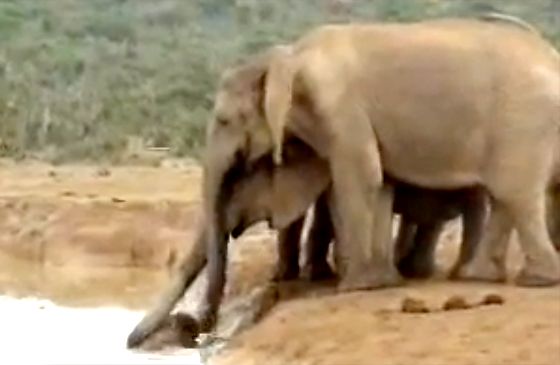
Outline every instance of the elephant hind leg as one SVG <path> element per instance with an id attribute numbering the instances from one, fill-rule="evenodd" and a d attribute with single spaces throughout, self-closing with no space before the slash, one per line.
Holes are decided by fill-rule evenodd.
<path id="1" fill-rule="evenodd" d="M 513 223 L 506 207 L 500 201 L 493 201 L 491 207 L 491 211 L 488 223 L 479 245 L 474 248 L 471 259 L 465 262 L 452 272 L 450 278 L 459 280 L 476 281 L 505 282 L 507 277 L 506 266 L 505 260 L 510 237 L 513 227 Z"/>
<path id="2" fill-rule="evenodd" d="M 546 230 L 545 214 L 545 200 L 544 193 L 520 200 L 520 195 L 508 202 L 494 200 L 487 229 L 472 260 L 458 269 L 457 278 L 467 280 L 498 281 L 505 281 L 506 277 L 505 259 L 511 231 L 515 223 L 525 260 L 525 265 L 516 279 L 516 283 L 521 286 L 551 286 L 560 282 L 560 263 Z"/>
<path id="3" fill-rule="evenodd" d="M 551 129 L 551 133 L 545 135 L 539 134 L 540 138 L 536 144 L 524 145 L 507 155 L 509 161 L 516 162 L 504 164 L 509 170 L 501 178 L 510 178 L 505 181 L 501 179 L 501 186 L 494 186 L 493 190 L 489 189 L 495 200 L 501 201 L 507 209 L 519 236 L 519 242 L 525 258 L 524 266 L 516 279 L 516 283 L 521 286 L 549 286 L 560 282 L 560 260 L 556 253 L 551 240 L 548 234 L 546 222 L 546 193 L 550 172 L 554 164 L 554 149 L 557 142 L 556 129 Z M 517 171 L 519 166 L 524 167 L 524 175 L 521 179 L 510 166 L 515 166 Z"/>
<path id="4" fill-rule="evenodd" d="M 462 240 L 460 248 L 460 253 L 449 274 L 449 278 L 453 279 L 457 277 L 461 267 L 472 260 L 482 238 L 487 216 L 487 197 L 484 191 L 480 190 L 472 193 L 463 208 L 462 217 L 463 226 L 462 231 Z"/>
<path id="5" fill-rule="evenodd" d="M 525 204 L 518 206 L 514 206 L 514 219 L 518 229 L 519 241 L 523 250 L 525 259 L 525 265 L 519 274 L 516 279 L 516 284 L 523 286 L 549 286 L 554 285 L 560 282 L 560 262 L 557 256 L 547 231 L 546 218 L 545 198 L 544 193 L 542 195 L 529 201 Z"/>

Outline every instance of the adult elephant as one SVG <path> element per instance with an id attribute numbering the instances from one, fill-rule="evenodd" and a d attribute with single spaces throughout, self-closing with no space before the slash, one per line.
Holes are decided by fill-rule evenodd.
<path id="1" fill-rule="evenodd" d="M 485 237 L 473 259 L 458 271 L 459 278 L 494 281 L 505 280 L 505 252 L 512 228 L 517 229 L 525 257 L 525 265 L 515 281 L 520 285 L 539 286 L 556 284 L 560 277 L 560 265 L 546 230 L 545 215 L 545 193 L 554 163 L 560 120 L 560 57 L 550 44 L 535 32 L 506 21 L 445 19 L 406 24 L 372 24 L 324 26 L 314 30 L 290 46 L 275 48 L 265 55 L 230 71 L 223 78 L 216 97 L 214 122 L 209 125 L 205 163 L 204 201 L 210 221 L 207 258 L 209 267 L 208 313 L 214 311 L 224 286 L 226 253 L 219 206 L 224 197 L 221 187 L 225 175 L 237 162 L 249 163 L 273 148 L 276 163 L 281 164 L 283 134 L 296 134 L 329 162 L 335 202 L 335 228 L 341 251 L 341 290 L 354 290 L 396 285 L 401 280 L 392 262 L 389 243 L 374 239 L 375 212 L 384 171 L 398 179 L 421 187 L 453 189 L 476 185 L 485 186 L 492 198 L 492 208 Z"/>
<path id="2" fill-rule="evenodd" d="M 477 185 L 485 187 L 493 200 L 486 234 L 472 260 L 458 270 L 458 277 L 465 279 L 500 281 L 505 279 L 505 253 L 512 228 L 517 230 L 525 257 L 525 265 L 515 281 L 520 285 L 532 286 L 553 285 L 560 281 L 560 264 L 546 230 L 545 215 L 545 191 L 550 179 L 556 153 L 560 120 L 560 56 L 544 39 L 534 32 L 508 21 L 445 19 L 406 24 L 370 24 L 325 26 L 315 29 L 290 46 L 278 47 L 227 72 L 222 79 L 215 100 L 215 119 L 208 125 L 204 166 L 203 198 L 207 225 L 203 236 L 206 241 L 209 283 L 200 317 L 203 328 L 212 328 L 225 283 L 226 245 L 227 236 L 221 206 L 227 197 L 227 189 L 221 189 L 228 174 L 249 165 L 259 157 L 273 149 L 276 164 L 281 164 L 284 134 L 295 134 L 328 161 L 333 183 L 335 234 L 341 250 L 339 268 L 341 290 L 354 290 L 396 285 L 401 281 L 392 261 L 390 242 L 374 237 L 374 226 L 392 214 L 382 183 L 383 171 L 397 179 L 421 187 L 441 189 L 455 189 Z"/>
<path id="3" fill-rule="evenodd" d="M 290 46 L 280 47 L 229 72 L 223 78 L 216 97 L 215 120 L 208 128 L 204 189 L 207 214 L 213 222 L 209 236 L 208 261 L 212 272 L 223 272 L 225 256 L 219 210 L 223 177 L 237 162 L 249 163 L 273 147 L 276 163 L 281 164 L 283 134 L 296 134 L 330 163 L 337 220 L 336 230 L 342 253 L 342 291 L 396 285 L 399 281 L 387 243 L 374 240 L 375 211 L 384 171 L 402 181 L 426 188 L 454 189 L 481 184 L 492 196 L 492 209 L 486 236 L 472 261 L 459 270 L 458 276 L 465 279 L 500 281 L 505 279 L 505 251 L 512 228 L 517 229 L 526 259 L 525 265 L 515 281 L 520 285 L 535 286 L 556 284 L 560 277 L 560 266 L 546 231 L 545 214 L 545 191 L 550 179 L 557 147 L 560 118 L 560 56 L 550 45 L 534 31 L 507 20 L 498 22 L 483 20 L 446 19 L 407 24 L 371 24 L 323 26 L 311 32 Z M 223 275 L 211 278 L 210 298 L 218 298 L 223 286 Z"/>

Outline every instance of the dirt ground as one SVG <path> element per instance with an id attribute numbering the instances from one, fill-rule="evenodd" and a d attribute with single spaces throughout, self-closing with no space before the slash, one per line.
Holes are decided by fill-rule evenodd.
<path id="1" fill-rule="evenodd" d="M 313 294 L 280 303 L 257 325 L 233 340 L 226 351 L 211 363 L 223 365 L 246 364 L 323 364 L 328 365 L 365 364 L 488 365 L 560 364 L 560 288 L 522 289 L 509 285 L 499 285 L 447 282 L 441 273 L 430 281 L 408 282 L 405 287 L 368 292 L 335 295 Z M 404 298 L 422 300 L 431 313 L 402 313 L 401 308 Z M 442 307 L 449 298 L 456 295 L 462 296 L 473 308 L 443 312 Z M 457 251 L 452 243 L 446 242 L 448 247 L 439 252 L 439 264 L 448 267 Z M 486 295 L 492 293 L 500 295 L 506 301 L 501 305 L 476 306 Z M 519 266 L 519 252 L 512 252 L 512 260 Z"/>
<path id="2" fill-rule="evenodd" d="M 442 237 L 438 250 L 439 274 L 429 281 L 410 281 L 402 288 L 334 295 L 333 288 L 316 287 L 281 302 L 258 324 L 232 340 L 221 354 L 211 359 L 211 364 L 324 365 L 392 364 L 443 365 L 515 365 L 560 364 L 560 288 L 522 289 L 511 285 L 491 285 L 449 282 L 443 277 L 456 255 L 460 226 L 453 221 Z M 89 217 L 109 215 L 116 225 L 126 228 L 118 239 L 105 231 L 104 237 L 114 237 L 110 242 L 99 243 L 104 251 L 108 245 L 118 245 L 136 230 L 149 234 L 165 229 L 167 234 L 144 240 L 143 245 L 153 245 L 150 252 L 157 254 L 159 245 L 171 238 L 186 247 L 190 246 L 196 219 L 192 214 L 160 207 L 162 201 L 178 205 L 199 204 L 200 171 L 194 166 L 132 167 L 109 168 L 108 172 L 97 167 L 77 166 L 54 167 L 38 164 L 18 164 L 0 161 L 0 217 L 13 223 L 3 223 L 0 244 L 3 254 L 11 264 L 0 264 L 0 293 L 15 296 L 35 295 L 73 304 L 85 302 L 146 309 L 169 278 L 160 267 L 142 267 L 143 274 L 127 260 L 109 261 L 82 259 L 67 265 L 65 260 L 53 259 L 47 271 L 44 257 L 37 261 L 37 255 L 23 255 L 13 242 L 24 245 L 28 236 L 48 246 L 72 230 L 61 229 L 49 235 L 48 224 L 39 225 L 31 236 L 24 235 L 13 227 L 29 223 L 21 217 L 45 216 L 45 200 L 50 204 L 48 217 L 59 217 L 62 207 L 73 206 L 72 215 L 80 215 L 81 220 L 73 222 L 73 226 L 84 224 Z M 228 298 L 238 297 L 269 280 L 275 255 L 274 236 L 257 228 L 231 246 Z M 469 309 L 450 311 L 441 310 L 445 300 L 454 295 L 461 295 L 471 304 L 477 303 L 488 293 L 500 294 L 506 301 L 501 305 L 475 306 Z M 401 313 L 401 304 L 406 297 L 424 301 L 431 313 Z M 514 242 L 508 261 L 512 275 L 519 268 L 522 258 Z M 97 241 L 87 236 L 72 236 L 65 245 L 80 245 L 85 240 L 91 248 Z M 107 266 L 121 273 L 94 275 L 94 279 L 83 279 L 97 270 L 109 270 Z M 105 203 L 101 214 L 91 215 L 92 201 Z M 68 272 L 54 275 L 51 270 L 65 270 L 67 266 L 75 279 L 68 283 Z M 13 264 L 15 255 L 18 260 L 36 261 L 33 269 L 27 264 Z M 26 202 L 25 215 L 14 213 L 22 200 Z M 156 208 L 144 210 L 129 208 L 140 203 Z M 38 221 L 63 225 L 64 220 L 43 219 Z M 97 232 L 107 223 L 99 219 L 93 231 Z M 166 218 L 153 220 L 149 229 L 145 229 L 151 218 L 159 214 Z M 94 249 L 88 249 L 79 255 L 100 254 Z M 127 212 L 126 218 L 110 213 L 118 210 Z M 143 237 L 131 239 L 133 245 Z"/>

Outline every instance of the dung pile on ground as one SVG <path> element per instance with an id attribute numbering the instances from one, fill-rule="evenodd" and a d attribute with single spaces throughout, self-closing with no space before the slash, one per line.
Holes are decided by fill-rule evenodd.
<path id="1" fill-rule="evenodd" d="M 505 303 L 505 299 L 499 294 L 492 293 L 486 295 L 477 303 L 471 303 L 464 297 L 460 295 L 452 295 L 445 300 L 440 309 L 434 307 L 430 308 L 423 299 L 408 297 L 404 298 L 401 303 L 401 312 L 406 313 L 428 313 L 441 311 L 465 310 L 487 305 L 502 305 Z"/>

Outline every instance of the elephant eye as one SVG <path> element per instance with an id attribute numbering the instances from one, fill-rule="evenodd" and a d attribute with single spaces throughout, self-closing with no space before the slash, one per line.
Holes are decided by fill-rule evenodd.
<path id="1" fill-rule="evenodd" d="M 229 123 L 229 119 L 224 117 L 216 117 L 216 121 L 218 125 L 222 127 L 226 127 Z"/>

